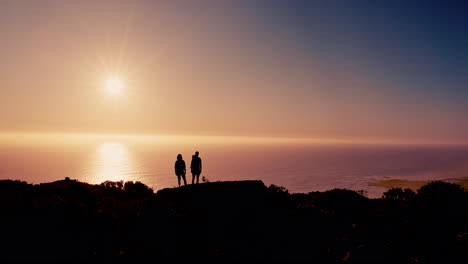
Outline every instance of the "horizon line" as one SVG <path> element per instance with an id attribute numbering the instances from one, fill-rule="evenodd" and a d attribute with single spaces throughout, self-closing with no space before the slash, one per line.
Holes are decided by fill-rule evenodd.
<path id="1" fill-rule="evenodd" d="M 85 133 L 55 132 L 0 132 L 0 139 L 10 139 L 49 140 L 54 139 L 60 141 L 74 140 L 103 141 L 119 141 L 148 142 L 150 141 L 162 143 L 170 143 L 160 141 L 175 140 L 179 143 L 186 143 L 196 141 L 205 144 L 213 143 L 240 144 L 244 143 L 271 144 L 364 144 L 387 145 L 468 145 L 466 141 L 429 140 L 384 138 L 370 137 L 298 137 L 272 136 L 245 136 L 223 135 L 176 134 L 120 133 Z"/>

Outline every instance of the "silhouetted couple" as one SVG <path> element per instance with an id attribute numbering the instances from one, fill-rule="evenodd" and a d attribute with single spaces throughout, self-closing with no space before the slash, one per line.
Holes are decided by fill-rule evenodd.
<path id="1" fill-rule="evenodd" d="M 201 173 L 202 169 L 202 163 L 198 150 L 197 152 L 196 150 L 195 155 L 192 156 L 191 167 L 190 165 L 192 176 L 192 184 L 194 184 L 196 179 L 196 181 L 197 185 L 199 182 L 199 177 Z M 178 185 L 180 186 L 181 177 L 183 180 L 185 185 L 187 185 L 186 179 L 185 174 L 186 176 L 186 167 L 185 162 L 181 154 L 177 154 L 177 160 L 175 163 L 175 174 L 177 175 L 178 179 Z"/>

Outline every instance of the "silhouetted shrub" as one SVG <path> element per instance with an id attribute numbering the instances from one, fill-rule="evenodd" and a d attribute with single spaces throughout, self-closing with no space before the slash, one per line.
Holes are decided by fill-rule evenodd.
<path id="1" fill-rule="evenodd" d="M 16 208 L 20 208 L 25 206 L 25 202 L 27 203 L 26 195 L 34 186 L 23 181 L 15 180 L 0 180 L 0 208 L 9 208 L 11 209 Z M 5 212 L 0 209 L 0 214 Z"/>
<path id="2" fill-rule="evenodd" d="M 463 187 L 457 184 L 440 181 L 435 181 L 421 187 L 417 192 L 417 196 L 419 200 L 433 203 L 435 205 L 441 205 L 445 204 L 449 202 L 458 202 L 464 196 L 464 191 Z"/>
<path id="3" fill-rule="evenodd" d="M 119 181 L 115 182 L 111 181 L 107 181 L 103 182 L 99 185 L 106 191 L 119 191 L 123 190 L 123 181 Z"/>
<path id="4" fill-rule="evenodd" d="M 202 176 L 202 182 L 205 183 L 209 183 L 210 182 L 209 179 L 204 176 Z"/>
<path id="5" fill-rule="evenodd" d="M 131 181 L 126 181 L 123 188 L 128 194 L 136 196 L 145 196 L 153 194 L 153 189 L 138 181 L 135 182 Z"/>
<path id="6" fill-rule="evenodd" d="M 401 188 L 392 188 L 385 192 L 384 192 L 382 197 L 383 199 L 399 201 L 409 201 L 413 199 L 415 197 L 416 193 L 410 189 L 406 188 L 404 190 Z"/>
<path id="7" fill-rule="evenodd" d="M 328 210 L 347 210 L 361 208 L 365 206 L 364 202 L 368 200 L 368 199 L 355 191 L 351 190 L 344 189 L 340 189 L 336 188 L 338 189 L 333 189 L 322 193 L 315 198 L 317 206 L 323 209 Z"/>
<path id="8" fill-rule="evenodd" d="M 27 182 L 18 180 L 0 180 L 0 190 L 4 191 L 7 190 L 13 190 L 17 191 L 20 190 L 24 190 L 32 187 L 32 184 L 28 184 Z"/>
<path id="9" fill-rule="evenodd" d="M 289 191 L 284 187 L 272 184 L 267 188 L 267 192 L 269 197 L 274 204 L 279 207 L 285 206 L 289 205 L 288 204 Z"/>
<path id="10" fill-rule="evenodd" d="M 356 190 L 357 193 L 364 197 L 367 197 L 368 193 L 366 190 Z"/>
<path id="11" fill-rule="evenodd" d="M 282 194 L 286 195 L 290 193 L 289 192 L 285 187 L 279 186 L 272 184 L 267 188 L 268 192 L 278 194 Z"/>

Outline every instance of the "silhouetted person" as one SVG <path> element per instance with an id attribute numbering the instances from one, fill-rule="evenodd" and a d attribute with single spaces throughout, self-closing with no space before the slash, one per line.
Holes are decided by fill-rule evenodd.
<path id="1" fill-rule="evenodd" d="M 178 184 L 180 188 L 181 181 L 181 177 L 182 177 L 185 185 L 187 185 L 186 179 L 185 174 L 186 176 L 186 165 L 184 160 L 183 159 L 181 154 L 178 154 L 177 157 L 174 168 L 175 168 L 175 174 L 177 175 L 178 179 Z"/>
<path id="2" fill-rule="evenodd" d="M 196 150 L 195 155 L 192 156 L 191 166 L 192 178 L 192 183 L 193 185 L 196 178 L 197 185 L 199 182 L 199 177 L 202 171 L 202 162 L 200 157 L 199 156 L 199 152 L 197 151 Z"/>

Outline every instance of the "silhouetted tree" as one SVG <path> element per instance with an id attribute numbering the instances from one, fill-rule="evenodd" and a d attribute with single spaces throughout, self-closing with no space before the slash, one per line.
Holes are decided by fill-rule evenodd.
<path id="1" fill-rule="evenodd" d="M 459 200 L 463 196 L 464 192 L 464 188 L 457 184 L 440 181 L 435 181 L 423 186 L 417 191 L 417 195 L 420 200 L 430 202 L 436 204 L 444 204 L 448 202 L 455 202 Z"/>
<path id="2" fill-rule="evenodd" d="M 268 188 L 268 192 L 276 194 L 280 194 L 285 195 L 289 194 L 289 192 L 287 188 L 280 186 L 276 186 L 278 185 L 271 184 Z"/>
<path id="3" fill-rule="evenodd" d="M 153 194 L 153 189 L 138 181 L 135 182 L 131 181 L 126 181 L 123 188 L 128 194 L 138 196 L 145 196 Z"/>
<path id="4" fill-rule="evenodd" d="M 416 193 L 410 189 L 406 188 L 403 190 L 404 189 L 397 187 L 399 188 L 392 188 L 385 192 L 384 192 L 382 197 L 383 199 L 399 201 L 409 201 L 411 200 L 415 197 Z"/>
<path id="5" fill-rule="evenodd" d="M 119 191 L 123 190 L 123 181 L 119 181 L 115 182 L 111 181 L 105 181 L 100 184 L 100 186 L 104 188 L 105 191 Z"/>
<path id="6" fill-rule="evenodd" d="M 33 187 L 32 186 L 32 184 L 28 184 L 27 182 L 18 180 L 0 180 L 0 190 L 4 191 L 9 190 L 22 190 Z"/>

